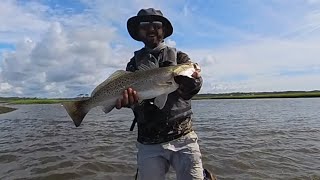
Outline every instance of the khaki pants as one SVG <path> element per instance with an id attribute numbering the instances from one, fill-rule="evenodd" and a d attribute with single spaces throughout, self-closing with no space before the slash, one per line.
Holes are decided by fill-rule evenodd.
<path id="1" fill-rule="evenodd" d="M 180 138 L 166 143 L 153 145 L 144 145 L 137 142 L 138 152 L 137 158 L 138 160 L 138 167 L 139 171 L 138 175 L 138 179 L 143 180 L 165 180 L 166 173 L 167 173 L 171 164 L 176 173 L 177 180 L 203 180 L 203 170 L 200 150 L 197 141 L 198 138 L 195 132 L 190 132 L 190 133 Z"/>

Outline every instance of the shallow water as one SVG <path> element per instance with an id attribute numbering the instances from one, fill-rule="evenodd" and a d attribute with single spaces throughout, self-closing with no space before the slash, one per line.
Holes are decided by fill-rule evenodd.
<path id="1" fill-rule="evenodd" d="M 199 137 L 199 142 L 203 157 L 204 166 L 214 172 L 219 179 L 320 179 L 320 98 L 311 98 L 309 99 L 266 99 L 244 100 L 211 100 L 193 101 L 194 121 L 194 127 Z M 129 130 L 133 116 L 129 109 L 115 110 L 106 115 L 99 109 L 93 109 L 86 117 L 82 125 L 76 128 L 61 105 L 54 105 L 17 105 L 18 110 L 5 114 L 0 114 L 0 179 L 116 179 L 134 179 L 136 167 L 136 131 L 130 132 Z M 174 177 L 171 169 L 170 180 Z"/>

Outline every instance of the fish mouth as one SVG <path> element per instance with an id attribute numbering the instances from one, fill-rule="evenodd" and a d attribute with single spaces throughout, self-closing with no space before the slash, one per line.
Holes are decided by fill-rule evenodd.
<path id="1" fill-rule="evenodd" d="M 199 63 L 193 63 L 193 66 L 196 72 L 201 72 L 201 69 L 199 65 L 197 64 Z"/>
<path id="2" fill-rule="evenodd" d="M 183 75 L 178 75 L 174 77 L 174 81 L 178 84 L 182 84 L 186 85 L 190 84 L 190 85 L 194 84 L 194 78 L 191 78 L 187 76 Z"/>
<path id="3" fill-rule="evenodd" d="M 201 70 L 200 66 L 196 63 L 188 63 L 180 65 L 177 69 L 174 70 L 174 76 L 185 76 L 189 78 L 193 78 L 192 76 L 194 72 L 200 72 Z"/>

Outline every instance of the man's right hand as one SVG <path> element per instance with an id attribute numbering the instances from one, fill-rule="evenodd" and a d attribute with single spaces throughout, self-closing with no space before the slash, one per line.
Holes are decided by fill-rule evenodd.
<path id="1" fill-rule="evenodd" d="M 118 99 L 117 100 L 116 107 L 117 109 L 121 109 L 123 107 L 129 107 L 139 102 L 137 101 L 139 100 L 137 92 L 131 88 L 129 88 L 123 92 L 123 97 Z"/>

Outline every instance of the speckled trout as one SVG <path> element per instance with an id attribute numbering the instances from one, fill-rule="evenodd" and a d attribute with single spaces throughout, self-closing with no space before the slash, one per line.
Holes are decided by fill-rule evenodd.
<path id="1" fill-rule="evenodd" d="M 189 78 L 193 78 L 192 75 L 195 71 L 200 71 L 200 67 L 195 63 L 187 63 L 173 66 L 163 67 L 159 68 L 155 66 L 151 66 L 141 65 L 138 71 L 132 72 L 121 70 L 115 72 L 103 82 L 94 89 L 91 95 L 88 99 L 83 100 L 66 102 L 62 103 L 67 112 L 72 119 L 76 127 L 80 126 L 81 123 L 88 112 L 94 107 L 101 106 L 104 113 L 109 113 L 116 105 L 117 99 L 122 98 L 123 92 L 130 87 L 136 91 L 137 91 L 139 97 L 139 101 L 155 98 L 154 103 L 158 108 L 162 109 L 166 103 L 168 94 L 176 90 L 179 86 L 174 79 L 175 76 L 185 76 Z"/>

